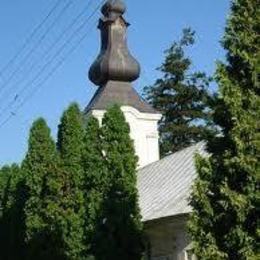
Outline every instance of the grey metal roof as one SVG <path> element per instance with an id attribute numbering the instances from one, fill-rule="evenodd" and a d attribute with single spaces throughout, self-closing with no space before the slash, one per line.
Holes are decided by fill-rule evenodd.
<path id="1" fill-rule="evenodd" d="M 120 105 L 131 106 L 135 108 L 139 111 L 145 113 L 160 113 L 155 110 L 147 103 L 142 99 L 131 85 L 131 83 L 114 81 L 109 81 L 104 87 L 100 87 L 96 92 L 94 96 L 87 107 L 85 111 L 87 114 L 91 110 L 106 110 L 110 106 L 116 103 Z"/>
<path id="2" fill-rule="evenodd" d="M 191 208 L 188 204 L 188 200 L 193 182 L 196 176 L 194 157 L 195 154 L 198 153 L 204 156 L 209 155 L 206 151 L 204 141 L 182 150 L 143 168 L 138 171 L 138 187 L 140 199 L 139 204 L 140 202 L 141 211 L 144 221 L 153 220 L 191 212 Z"/>

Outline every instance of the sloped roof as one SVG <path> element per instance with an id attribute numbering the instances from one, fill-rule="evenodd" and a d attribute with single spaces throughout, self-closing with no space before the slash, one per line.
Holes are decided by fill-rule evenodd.
<path id="1" fill-rule="evenodd" d="M 144 221 L 153 220 L 191 212 L 191 208 L 188 204 L 188 200 L 193 182 L 196 176 L 196 173 L 194 157 L 196 153 L 206 156 L 208 155 L 206 151 L 204 141 L 175 153 L 161 160 L 151 164 L 143 168 L 138 171 L 138 187 L 140 199 L 139 204 L 140 202 L 141 211 Z"/>
<path id="2" fill-rule="evenodd" d="M 100 87 L 96 92 L 94 96 L 87 107 L 85 111 L 87 114 L 91 110 L 106 110 L 110 106 L 119 103 L 119 105 L 131 106 L 144 113 L 160 113 L 155 111 L 152 107 L 143 100 L 142 99 L 131 85 L 130 83 L 126 82 L 109 81 L 104 87 Z"/>

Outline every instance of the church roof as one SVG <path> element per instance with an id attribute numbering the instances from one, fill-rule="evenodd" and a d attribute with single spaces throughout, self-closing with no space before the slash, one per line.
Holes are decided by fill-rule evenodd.
<path id="1" fill-rule="evenodd" d="M 138 187 L 140 199 L 140 204 L 142 216 L 144 221 L 148 221 L 182 214 L 190 213 L 191 211 L 188 201 L 190 194 L 192 185 L 196 176 L 196 172 L 194 159 L 194 155 L 198 153 L 204 156 L 208 156 L 204 141 L 197 144 L 170 155 L 163 159 L 147 166 L 138 171 Z"/>
<path id="2" fill-rule="evenodd" d="M 109 81 L 105 87 L 100 87 L 96 92 L 94 96 L 87 107 L 85 112 L 87 113 L 91 110 L 105 110 L 112 105 L 116 103 L 120 105 L 131 106 L 135 108 L 139 111 L 145 113 L 160 113 L 154 109 L 140 97 L 136 91 L 131 85 L 130 83 L 122 82 L 113 82 Z"/>

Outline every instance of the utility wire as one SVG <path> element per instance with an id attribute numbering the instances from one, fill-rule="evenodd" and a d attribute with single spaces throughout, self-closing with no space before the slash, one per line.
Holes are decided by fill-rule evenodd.
<path id="1" fill-rule="evenodd" d="M 49 47 L 47 49 L 43 55 L 39 62 L 37 62 L 33 63 L 31 67 L 29 69 L 24 75 L 23 79 L 18 81 L 17 84 L 21 85 L 27 78 L 28 74 L 29 76 L 30 74 L 37 65 L 40 62 L 51 53 L 52 50 L 56 47 L 58 43 L 62 41 L 62 39 L 68 35 L 68 33 L 70 30 L 80 19 L 89 9 L 93 3 L 94 0 L 89 0 L 87 5 L 85 7 L 72 21 L 55 39 L 52 45 Z M 12 88 L 8 88 L 9 93 L 5 93 L 5 95 L 0 96 L 0 103 L 1 105 L 3 100 L 7 100 L 12 94 L 13 93 L 9 91 L 11 90 L 11 91 L 16 87 L 16 83 L 14 83 L 11 87 Z M 16 100 L 18 98 L 18 94 L 15 94 L 14 96 L 14 100 Z"/>
<path id="2" fill-rule="evenodd" d="M 88 30 L 76 43 L 69 51 L 56 65 L 47 75 L 44 79 L 44 80 L 37 84 L 19 104 L 14 111 L 12 111 L 8 117 L 0 124 L 0 128 L 1 128 L 8 123 L 11 119 L 17 115 L 18 110 L 24 106 L 36 93 L 46 82 L 49 78 L 51 78 L 54 74 L 63 64 L 67 59 L 77 48 L 84 40 L 87 36 L 88 36 L 89 32 Z M 89 17 L 89 21 L 92 18 L 99 9 L 101 5 L 106 1 L 104 0 L 97 6 L 97 7 L 94 11 Z M 93 27 L 89 28 L 92 29 L 93 29 Z"/>
<path id="3" fill-rule="evenodd" d="M 16 95 L 13 101 L 12 99 L 8 104 L 3 110 L 0 114 L 0 118 L 9 108 L 10 107 L 17 102 L 18 98 L 23 95 L 24 92 L 38 80 L 41 76 L 52 64 L 66 48 L 74 38 L 78 34 L 79 34 L 81 30 L 85 28 L 85 26 L 95 13 L 99 7 L 99 6 L 93 11 L 95 12 L 91 14 L 86 21 L 83 22 L 73 33 L 70 37 L 58 50 L 50 60 L 46 63 L 44 65 L 39 71 L 33 79 L 26 84 L 24 86 Z"/>
<path id="4" fill-rule="evenodd" d="M 22 107 L 24 106 L 26 102 L 32 98 L 40 89 L 46 82 L 49 78 L 51 78 L 55 73 L 61 66 L 66 61 L 67 57 L 68 56 L 65 56 L 57 63 L 53 70 L 51 70 L 43 80 L 44 81 L 42 81 L 34 87 L 18 105 L 15 110 L 11 112 L 9 116 L 0 124 L 0 129 L 14 117 L 17 115 L 17 111 Z M 67 54 L 68 55 L 72 54 L 76 49 L 88 35 L 88 33 L 82 36 L 75 46 L 73 46 Z"/>
<path id="5" fill-rule="evenodd" d="M 43 26 L 48 20 L 56 10 L 63 1 L 61 0 L 57 0 L 54 5 L 45 17 L 33 30 L 29 36 L 21 47 L 15 54 L 1 70 L 0 72 L 0 76 L 2 76 L 5 72 L 5 71 L 9 69 L 9 68 L 22 53 L 33 38 L 37 33 Z"/>
<path id="6" fill-rule="evenodd" d="M 18 65 L 16 69 L 12 72 L 10 76 L 4 81 L 3 86 L 4 87 L 0 88 L 0 93 L 9 85 L 11 81 L 16 75 L 16 74 L 20 72 L 26 63 L 30 58 L 39 48 L 41 44 L 45 39 L 50 31 L 53 29 L 56 24 L 60 19 L 66 11 L 72 5 L 73 1 L 74 0 L 69 0 L 67 4 L 63 7 L 57 16 L 54 20 L 47 28 L 43 34 L 38 40 L 32 47 L 27 54 L 21 61 Z"/>

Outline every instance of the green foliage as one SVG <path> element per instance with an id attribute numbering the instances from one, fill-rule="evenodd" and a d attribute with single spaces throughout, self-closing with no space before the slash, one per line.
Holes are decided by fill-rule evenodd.
<path id="1" fill-rule="evenodd" d="M 26 259 L 59 259 L 59 244 L 57 241 L 57 236 L 55 232 L 53 220 L 50 214 L 50 201 L 49 186 L 50 178 L 57 172 L 57 161 L 58 159 L 56 151 L 55 142 L 51 139 L 50 131 L 44 119 L 38 119 L 33 125 L 30 132 L 28 152 L 22 166 L 22 170 L 26 183 L 27 193 L 28 195 L 24 211 L 25 212 L 26 235 L 25 240 L 27 245 L 26 250 Z"/>
<path id="2" fill-rule="evenodd" d="M 2 217 L 4 208 L 5 208 L 6 201 L 5 194 L 6 188 L 8 184 L 10 178 L 11 172 L 11 170 L 9 166 L 5 166 L 0 169 L 0 217 Z"/>
<path id="3" fill-rule="evenodd" d="M 59 178 L 56 182 L 60 190 L 59 193 L 59 205 L 58 203 L 59 219 L 58 224 L 60 228 L 63 244 L 62 250 L 68 259 L 81 259 L 85 253 L 84 232 L 84 219 L 85 215 L 84 202 L 84 195 L 83 188 L 84 174 L 82 162 L 82 155 L 84 147 L 84 131 L 83 118 L 80 110 L 77 104 L 72 104 L 64 113 L 59 126 L 57 147 L 60 154 L 61 164 Z"/>
<path id="4" fill-rule="evenodd" d="M 1 203 L 2 207 L 0 219 L 0 259 L 22 259 L 24 252 L 24 231 L 25 233 L 24 214 L 23 209 L 24 209 L 26 193 L 24 183 L 19 166 L 15 164 L 10 166 L 3 167 L 0 174 L 1 184 Z"/>
<path id="5" fill-rule="evenodd" d="M 26 203 L 24 211 L 25 213 L 26 235 L 25 240 L 27 245 L 26 252 L 26 259 L 62 259 L 59 252 L 60 243 L 58 237 L 52 207 L 53 204 L 51 191 L 52 187 L 52 181 L 55 177 L 57 171 L 58 157 L 56 151 L 55 143 L 51 137 L 50 131 L 44 119 L 38 119 L 33 125 L 30 132 L 28 152 L 22 166 L 22 172 L 25 179 L 28 197 Z"/>
<path id="6" fill-rule="evenodd" d="M 51 137 L 51 133 L 44 119 L 39 119 L 33 123 L 30 133 L 28 149 L 26 156 L 20 169 L 17 165 L 3 167 L 0 171 L 0 259 L 20 260 L 43 259 L 67 260 L 90 259 L 102 259 L 141 259 L 143 251 L 141 218 L 139 210 L 136 183 L 136 173 L 137 159 L 134 152 L 133 144 L 129 136 L 129 128 L 119 107 L 115 106 L 105 115 L 103 127 L 100 128 L 98 120 L 89 116 L 85 126 L 79 107 L 73 103 L 63 114 L 59 128 L 57 146 Z"/>
<path id="7" fill-rule="evenodd" d="M 208 148 L 211 154 L 211 158 L 196 158 L 197 164 L 198 178 L 194 186 L 191 200 L 191 204 L 194 210 L 189 225 L 190 233 L 194 242 L 195 252 L 199 258 L 207 260 L 216 259 L 259 259 L 257 253 L 259 237 L 259 229 L 257 221 L 259 200 L 260 195 L 257 186 L 260 170 L 259 164 L 260 144 L 259 126 L 260 120 L 260 88 L 258 75 L 259 71 L 260 43 L 259 35 L 260 27 L 260 5 L 259 0 L 234 0 L 232 4 L 231 15 L 228 21 L 223 45 L 227 52 L 227 63 L 218 63 L 217 79 L 220 87 L 220 92 L 215 109 L 214 120 L 222 128 L 222 135 L 209 140 Z"/>
<path id="8" fill-rule="evenodd" d="M 170 48 L 165 52 L 166 56 L 165 61 L 159 69 L 163 74 L 162 78 L 157 80 L 154 85 L 144 89 L 144 95 L 146 99 L 152 106 L 163 114 L 159 129 L 161 137 L 161 154 L 164 156 L 170 152 L 174 152 L 184 148 L 194 143 L 202 140 L 216 132 L 211 125 L 209 103 L 213 102 L 213 98 L 208 91 L 210 80 L 203 72 L 191 72 L 190 69 L 192 62 L 185 54 L 186 48 L 194 44 L 194 37 L 195 33 L 189 29 L 184 29 L 182 37 L 179 42 L 174 42 Z"/>
<path id="9" fill-rule="evenodd" d="M 136 185 L 136 175 L 137 159 L 135 155 L 133 144 L 129 136 L 130 131 L 123 114 L 119 106 L 114 106 L 107 111 L 104 117 L 102 129 L 103 147 L 103 151 L 106 157 L 105 164 L 107 172 L 107 186 L 104 195 L 104 199 L 95 238 L 95 256 L 97 260 L 107 260 L 126 259 L 137 260 L 141 259 L 143 250 L 142 239 L 142 226 L 140 212 L 138 205 L 138 197 Z"/>
<path id="10" fill-rule="evenodd" d="M 95 233 L 96 223 L 97 218 L 99 214 L 106 182 L 106 175 L 104 169 L 104 158 L 102 152 L 102 142 L 99 124 L 98 120 L 90 115 L 87 119 L 85 130 L 84 144 L 83 159 L 84 177 L 85 205 L 86 211 L 85 218 L 85 222 L 86 244 L 89 245 L 89 252 L 93 254 L 93 238 Z"/>

